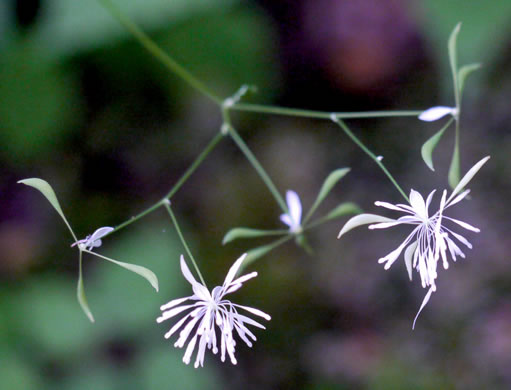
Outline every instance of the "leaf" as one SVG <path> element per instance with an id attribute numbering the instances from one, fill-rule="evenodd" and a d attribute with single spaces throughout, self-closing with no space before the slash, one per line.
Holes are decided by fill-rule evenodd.
<path id="1" fill-rule="evenodd" d="M 455 118 L 451 118 L 442 129 L 435 134 L 424 143 L 421 149 L 421 154 L 424 161 L 429 168 L 434 171 L 433 163 L 432 158 L 432 154 L 437 145 L 446 129 L 450 126 L 454 119 Z"/>
<path id="2" fill-rule="evenodd" d="M 95 321 L 90 309 L 85 295 L 83 282 L 82 269 L 82 251 L 80 251 L 79 258 L 79 277 L 77 287 L 77 298 L 79 303 L 82 308 L 82 309 L 89 319 L 90 321 L 94 323 Z"/>
<path id="3" fill-rule="evenodd" d="M 289 235 L 273 242 L 269 244 L 251 249 L 247 251 L 247 255 L 240 269 L 244 269 L 245 267 L 261 257 L 265 255 L 272 250 L 281 245 L 293 237 L 293 235 Z"/>
<path id="4" fill-rule="evenodd" d="M 241 228 L 234 228 L 227 232 L 222 241 L 222 244 L 226 245 L 225 244 L 240 238 L 250 238 L 268 236 L 285 234 L 289 232 L 286 230 L 266 230 L 247 228 L 239 227 Z"/>
<path id="5" fill-rule="evenodd" d="M 470 181 L 474 176 L 480 169 L 490 158 L 490 156 L 487 156 L 478 162 L 467 172 L 454 189 L 452 193 L 446 203 L 449 203 Z"/>
<path id="6" fill-rule="evenodd" d="M 360 214 L 348 220 L 339 233 L 338 240 L 343 235 L 349 231 L 359 226 L 368 224 L 384 222 L 394 222 L 395 220 L 381 216 L 372 214 Z"/>
<path id="7" fill-rule="evenodd" d="M 314 253 L 314 251 L 308 242 L 306 237 L 304 234 L 300 234 L 295 236 L 295 243 L 299 246 L 305 250 L 308 255 L 313 255 Z"/>
<path id="8" fill-rule="evenodd" d="M 363 211 L 354 203 L 350 202 L 346 202 L 339 205 L 330 211 L 324 218 L 325 221 L 331 220 L 349 214 L 359 214 Z"/>
<path id="9" fill-rule="evenodd" d="M 88 253 L 109 261 L 122 267 L 141 276 L 147 280 L 153 287 L 157 292 L 159 289 L 158 280 L 155 274 L 150 270 L 142 266 L 137 265 L 118 261 L 88 250 L 84 250 L 84 252 Z"/>
<path id="10" fill-rule="evenodd" d="M 322 202 L 330 192 L 338 181 L 346 175 L 350 170 L 350 168 L 342 168 L 334 171 L 330 173 L 323 183 L 321 188 L 316 199 L 304 220 L 304 224 L 313 214 L 317 208 Z"/>
<path id="11" fill-rule="evenodd" d="M 460 95 L 461 95 L 463 90 L 465 81 L 468 75 L 482 67 L 480 63 L 475 63 L 473 64 L 465 65 L 459 69 L 458 74 L 458 78 Z"/>
<path id="12" fill-rule="evenodd" d="M 449 38 L 448 43 L 448 52 L 452 75 L 454 80 L 454 84 L 456 87 L 455 93 L 458 97 L 459 93 L 458 75 L 457 66 L 457 54 L 456 45 L 457 37 L 459 33 L 461 26 L 461 22 L 459 22 L 453 30 Z"/>
<path id="13" fill-rule="evenodd" d="M 454 149 L 450 166 L 448 174 L 448 181 L 451 188 L 455 188 L 460 180 L 460 164 L 459 145 L 459 141 L 456 136 Z"/>
<path id="14" fill-rule="evenodd" d="M 44 180 L 37 178 L 30 178 L 28 179 L 24 179 L 17 182 L 25 185 L 30 186 L 38 190 L 42 193 L 63 219 L 66 225 L 70 231 L 75 241 L 78 241 L 73 231 L 64 215 L 55 193 L 49 183 Z"/>

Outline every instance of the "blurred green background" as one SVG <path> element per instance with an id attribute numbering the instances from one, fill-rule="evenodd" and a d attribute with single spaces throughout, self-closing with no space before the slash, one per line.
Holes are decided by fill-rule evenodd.
<path id="1" fill-rule="evenodd" d="M 244 82 L 259 87 L 246 101 L 320 110 L 348 111 L 425 108 L 453 104 L 445 41 L 458 21 L 464 22 L 458 39 L 460 63 L 482 62 L 483 68 L 467 82 L 462 119 L 462 173 L 488 153 L 493 157 L 471 183 L 472 199 L 452 212 L 482 230 L 467 237 L 475 245 L 466 258 L 439 274 L 438 289 L 412 332 L 411 323 L 425 293 L 416 279 L 410 284 L 401 260 L 385 273 L 376 260 L 400 244 L 405 231 L 354 231 L 340 241 L 335 238 L 344 220 L 325 224 L 307 237 L 317 253 L 310 257 L 290 242 L 252 265 L 260 274 L 232 298 L 273 315 L 265 331 L 256 330 L 258 341 L 251 350 L 239 342 L 236 368 L 207 352 L 204 370 L 182 364 L 183 353 L 162 337 L 172 323 L 156 324 L 160 304 L 192 293 L 179 272 L 178 261 L 182 248 L 165 212 L 157 212 L 106 240 L 100 252 L 115 259 L 147 266 L 159 276 L 161 288 L 158 294 L 140 277 L 96 258 L 85 257 L 85 288 L 96 323 L 90 324 L 75 299 L 78 259 L 64 225 L 42 195 L 15 182 L 26 177 L 40 177 L 51 183 L 73 228 L 81 238 L 102 226 L 115 226 L 161 198 L 219 129 L 222 120 L 217 108 L 170 73 L 139 46 L 96 1 L 42 0 L 0 1 L 0 389 L 389 389 L 511 389 L 511 343 L 510 186 L 511 109 L 511 2 L 498 0 L 351 1 L 347 0 L 117 0 L 117 4 L 163 48 L 221 96 L 229 96 Z M 311 205 L 324 178 L 335 168 L 350 166 L 353 171 L 340 182 L 321 209 L 350 200 L 375 213 L 374 200 L 400 201 L 398 193 L 373 164 L 329 122 L 240 113 L 233 116 L 235 125 L 282 192 L 291 188 L 298 192 L 306 209 Z M 222 246 L 221 239 L 231 227 L 281 228 L 278 206 L 236 146 L 226 138 L 172 200 L 208 285 L 220 284 L 231 263 L 244 251 L 266 241 L 245 241 Z M 420 158 L 420 147 L 441 125 L 420 123 L 414 118 L 350 121 L 354 131 L 384 160 L 403 187 L 429 193 L 432 188 L 444 189 L 453 140 L 453 130 L 446 133 L 435 154 L 436 173 L 430 172 Z"/>

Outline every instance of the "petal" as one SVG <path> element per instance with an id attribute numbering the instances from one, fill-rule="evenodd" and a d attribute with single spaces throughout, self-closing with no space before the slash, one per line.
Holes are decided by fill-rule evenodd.
<path id="1" fill-rule="evenodd" d="M 480 232 L 480 229 L 477 228 L 465 222 L 459 220 L 444 216 L 444 218 L 449 220 L 455 223 L 468 230 L 470 230 L 476 232 Z"/>
<path id="2" fill-rule="evenodd" d="M 406 243 L 407 242 L 403 243 L 397 248 L 384 257 L 379 259 L 378 258 L 378 263 L 386 263 L 384 267 L 385 270 L 388 270 L 391 266 L 397 259 L 403 250 L 406 244 Z"/>
<path id="3" fill-rule="evenodd" d="M 428 215 L 425 202 L 424 203 L 424 199 L 420 193 L 412 189 L 410 193 L 410 203 L 416 214 L 420 217 L 426 219 L 428 218 Z"/>
<path id="4" fill-rule="evenodd" d="M 199 283 L 195 283 L 192 287 L 194 294 L 197 298 L 198 299 L 202 301 L 207 301 L 205 302 L 212 300 L 211 294 L 210 293 L 208 289 L 201 284 Z"/>
<path id="5" fill-rule="evenodd" d="M 280 220 L 285 224 L 290 227 L 294 226 L 290 216 L 287 214 L 283 214 L 281 215 L 280 216 Z"/>
<path id="6" fill-rule="evenodd" d="M 391 227 L 405 223 L 406 222 L 404 222 L 397 220 L 398 221 L 387 222 L 370 225 L 370 226 L 367 228 L 372 230 L 375 229 L 383 229 Z"/>
<path id="7" fill-rule="evenodd" d="M 182 331 L 181 331 L 178 339 L 174 345 L 175 347 L 182 348 L 184 345 L 193 328 L 194 328 L 196 324 L 201 318 L 201 316 L 194 317 L 196 318 L 191 319 L 189 323 L 184 327 Z"/>
<path id="8" fill-rule="evenodd" d="M 180 264 L 182 273 L 185 278 L 192 286 L 195 284 L 197 284 L 197 282 L 193 276 L 186 263 L 183 255 L 181 255 L 180 260 Z"/>
<path id="9" fill-rule="evenodd" d="M 423 111 L 418 117 L 420 120 L 429 122 L 438 120 L 447 115 L 450 114 L 454 115 L 455 111 L 456 113 L 456 108 L 452 107 L 442 106 L 436 106 Z"/>
<path id="10" fill-rule="evenodd" d="M 167 310 L 174 306 L 178 305 L 183 302 L 191 298 L 192 297 L 183 297 L 185 298 L 180 298 L 169 301 L 167 304 L 161 306 L 160 309 L 162 311 Z"/>
<path id="11" fill-rule="evenodd" d="M 428 303 L 432 293 L 435 290 L 433 289 L 435 288 L 431 287 L 424 298 L 419 310 L 413 322 L 412 329 L 413 330 L 415 326 L 416 321 L 419 315 L 427 303 Z"/>
<path id="12" fill-rule="evenodd" d="M 231 283 L 233 284 L 241 284 L 252 278 L 256 277 L 259 274 L 255 271 L 248 274 L 242 276 L 236 279 Z"/>
<path id="13" fill-rule="evenodd" d="M 191 304 L 193 305 L 187 305 L 179 307 L 176 307 L 167 311 L 163 312 L 160 317 L 157 318 L 157 323 L 160 323 L 184 311 L 188 309 L 196 306 L 196 304 Z"/>
<path id="14" fill-rule="evenodd" d="M 192 314 L 188 314 L 188 315 L 184 317 L 173 326 L 164 336 L 164 338 L 168 339 L 169 338 L 177 331 L 190 316 Z"/>
<path id="15" fill-rule="evenodd" d="M 413 272 L 412 262 L 413 256 L 416 250 L 418 245 L 418 241 L 413 241 L 406 249 L 404 255 L 405 265 L 407 269 L 410 281 L 412 280 L 412 270 Z"/>
<path id="16" fill-rule="evenodd" d="M 291 190 L 286 191 L 286 197 L 287 205 L 289 210 L 289 214 L 292 220 L 294 225 L 300 225 L 302 212 L 302 206 L 299 197 L 296 192 Z"/>
<path id="17" fill-rule="evenodd" d="M 114 228 L 110 227 L 102 227 L 100 228 L 99 228 L 92 234 L 88 240 L 91 244 L 91 245 L 95 243 L 97 241 L 99 240 L 99 241 L 100 243 L 99 245 L 92 245 L 95 246 L 100 246 L 101 244 L 101 240 L 100 240 L 99 239 L 104 236 L 114 230 Z"/>
<path id="18" fill-rule="evenodd" d="M 185 354 L 183 357 L 183 361 L 185 364 L 189 364 L 190 362 L 191 354 L 192 354 L 196 343 L 197 335 L 195 335 L 190 341 L 185 352 Z"/>
<path id="19" fill-rule="evenodd" d="M 198 350 L 196 360 L 194 364 L 194 368 L 198 368 L 199 364 L 202 368 L 203 366 L 204 359 L 205 353 L 206 343 L 206 338 L 207 337 L 204 336 L 200 337 Z"/>
<path id="20" fill-rule="evenodd" d="M 454 232 L 450 231 L 451 234 L 457 239 L 470 249 L 472 249 L 472 245 L 469 241 L 459 234 L 458 234 Z"/>
<path id="21" fill-rule="evenodd" d="M 490 156 L 487 156 L 474 165 L 465 175 L 460 181 L 455 188 L 449 198 L 447 202 L 448 203 L 465 187 L 479 170 L 485 163 L 489 160 Z"/>
<path id="22" fill-rule="evenodd" d="M 465 190 L 465 191 L 458 195 L 451 201 L 450 202 L 446 207 L 446 208 L 451 206 L 459 202 L 465 198 L 470 192 L 470 190 L 469 189 Z"/>
<path id="23" fill-rule="evenodd" d="M 244 253 L 236 260 L 229 270 L 224 281 L 223 286 L 225 287 L 229 285 L 232 281 L 236 275 L 243 261 L 246 257 L 247 253 Z"/>
<path id="24" fill-rule="evenodd" d="M 236 304 L 232 304 L 235 306 L 243 309 L 251 313 L 261 317 L 269 321 L 271 320 L 271 316 L 261 311 L 261 310 L 250 307 L 240 305 Z M 238 314 L 240 316 L 245 317 L 244 315 Z"/>
<path id="25" fill-rule="evenodd" d="M 417 226 L 408 236 L 405 240 L 400 246 L 384 257 L 379 259 L 378 262 L 379 264 L 386 262 L 385 266 L 384 267 L 387 271 L 396 260 L 399 256 L 403 250 L 404 248 L 410 241 L 416 233 L 419 228 Z"/>
<path id="26" fill-rule="evenodd" d="M 426 202 L 426 212 L 428 212 L 429 206 L 432 200 L 434 193 L 435 195 L 436 190 L 433 190 L 428 196 Z"/>
<path id="27" fill-rule="evenodd" d="M 408 205 L 407 209 L 401 207 L 406 205 L 394 205 L 388 202 L 376 201 L 375 204 L 377 206 L 382 207 L 393 210 L 397 211 L 406 212 L 412 212 Z"/>

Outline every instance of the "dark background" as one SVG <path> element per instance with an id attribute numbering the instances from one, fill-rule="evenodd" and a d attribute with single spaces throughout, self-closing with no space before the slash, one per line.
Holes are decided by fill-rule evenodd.
<path id="1" fill-rule="evenodd" d="M 142 278 L 96 258 L 85 257 L 85 290 L 97 323 L 91 325 L 76 302 L 77 252 L 68 247 L 72 241 L 60 218 L 39 193 L 15 182 L 26 177 L 40 177 L 51 183 L 74 230 L 81 238 L 102 226 L 115 226 L 159 200 L 177 180 L 222 125 L 218 108 L 170 73 L 138 45 L 96 1 L 42 0 L 0 1 L 0 382 L 2 389 L 438 389 L 510 389 L 511 335 L 510 195 L 511 2 L 467 0 L 384 1 L 314 0 L 136 0 L 116 1 L 166 51 L 220 95 L 229 96 L 243 83 L 258 85 L 258 93 L 245 101 L 328 111 L 415 109 L 454 104 L 445 42 L 457 22 L 463 22 L 459 40 L 459 63 L 483 62 L 482 70 L 468 79 L 461 118 L 462 173 L 487 154 L 493 157 L 471 182 L 472 199 L 452 209 L 450 214 L 480 228 L 482 232 L 465 234 L 475 247 L 447 271 L 440 270 L 437 290 L 412 332 L 411 323 L 425 293 L 416 277 L 410 284 L 401 259 L 387 272 L 376 261 L 400 244 L 408 229 L 369 231 L 361 227 L 338 241 L 335 237 L 347 218 L 324 225 L 307 236 L 316 253 L 311 257 L 290 242 L 251 266 L 260 273 L 231 299 L 273 315 L 266 331 L 256 330 L 258 341 L 251 350 L 239 342 L 236 368 L 207 352 L 205 368 L 197 370 L 180 362 L 184 352 L 162 337 L 172 323 L 156 324 L 160 304 L 192 293 L 179 272 L 178 259 L 183 250 L 167 215 L 159 211 L 105 240 L 101 252 L 116 259 L 146 266 L 158 275 L 161 287 L 158 295 Z M 385 213 L 373 206 L 375 199 L 398 203 L 401 197 L 374 164 L 328 121 L 239 113 L 232 121 L 282 193 L 291 188 L 300 194 L 305 209 L 310 207 L 324 178 L 334 169 L 348 166 L 353 169 L 337 186 L 319 211 L 325 212 L 339 202 L 354 201 L 367 212 Z M 244 240 L 222 247 L 221 238 L 231 227 L 281 228 L 278 205 L 232 141 L 225 138 L 174 198 L 172 203 L 209 286 L 221 283 L 232 262 L 244 251 L 268 241 Z M 447 187 L 446 178 L 453 145 L 453 128 L 445 134 L 435 153 L 436 172 L 431 172 L 420 159 L 420 147 L 442 124 L 426 124 L 412 118 L 349 121 L 354 131 L 384 162 L 407 192 L 411 187 L 424 194 Z"/>

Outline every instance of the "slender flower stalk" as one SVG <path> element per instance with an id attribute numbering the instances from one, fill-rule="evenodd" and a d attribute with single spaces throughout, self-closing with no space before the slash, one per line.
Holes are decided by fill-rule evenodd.
<path id="1" fill-rule="evenodd" d="M 386 202 L 376 201 L 375 205 L 406 214 L 396 219 L 370 214 L 362 214 L 352 218 L 345 225 L 340 232 L 338 238 L 350 230 L 361 225 L 369 224 L 369 229 L 383 229 L 399 225 L 413 225 L 413 230 L 397 248 L 377 261 L 386 265 L 383 267 L 388 270 L 404 251 L 404 259 L 410 280 L 412 280 L 412 272 L 415 268 L 421 277 L 422 288 L 429 288 L 413 323 L 413 328 L 420 313 L 428 302 L 432 293 L 436 291 L 437 267 L 438 263 L 441 259 L 444 269 L 449 269 L 448 253 L 452 260 L 456 261 L 458 255 L 464 259 L 465 255 L 458 245 L 460 243 L 471 250 L 472 244 L 462 235 L 453 231 L 446 223 L 474 232 L 479 232 L 479 229 L 463 221 L 446 216 L 445 211 L 450 207 L 464 200 L 471 190 L 463 189 L 490 157 L 485 157 L 473 166 L 461 180 L 448 198 L 446 189 L 443 191 L 439 208 L 436 212 L 429 214 L 429 207 L 436 191 L 432 191 L 425 201 L 420 193 L 412 189 L 410 193 L 409 204 L 398 204 L 394 205 Z"/>
<path id="2" fill-rule="evenodd" d="M 183 359 L 184 364 L 188 364 L 198 342 L 198 349 L 194 367 L 203 366 L 206 348 L 211 349 L 214 354 L 218 354 L 217 337 L 217 327 L 220 334 L 220 359 L 224 363 L 227 352 L 232 364 L 237 364 L 235 353 L 236 342 L 234 338 L 235 332 L 250 347 L 257 337 L 246 327 L 249 325 L 265 329 L 263 325 L 252 319 L 238 312 L 239 308 L 270 321 L 271 317 L 267 314 L 255 308 L 239 305 L 225 299 L 224 296 L 239 290 L 244 282 L 257 276 L 257 271 L 235 278 L 246 255 L 245 253 L 237 260 L 229 270 L 222 286 L 215 287 L 211 292 L 202 284 L 196 281 L 189 269 L 182 254 L 180 260 L 181 270 L 185 278 L 192 286 L 194 294 L 187 297 L 175 299 L 162 306 L 161 305 L 162 315 L 156 319 L 160 323 L 183 312 L 189 312 L 183 317 L 165 334 L 165 338 L 169 338 L 180 328 L 179 338 L 173 346 L 181 348 L 188 342 Z M 182 305 L 186 301 L 191 301 L 194 303 Z"/>

